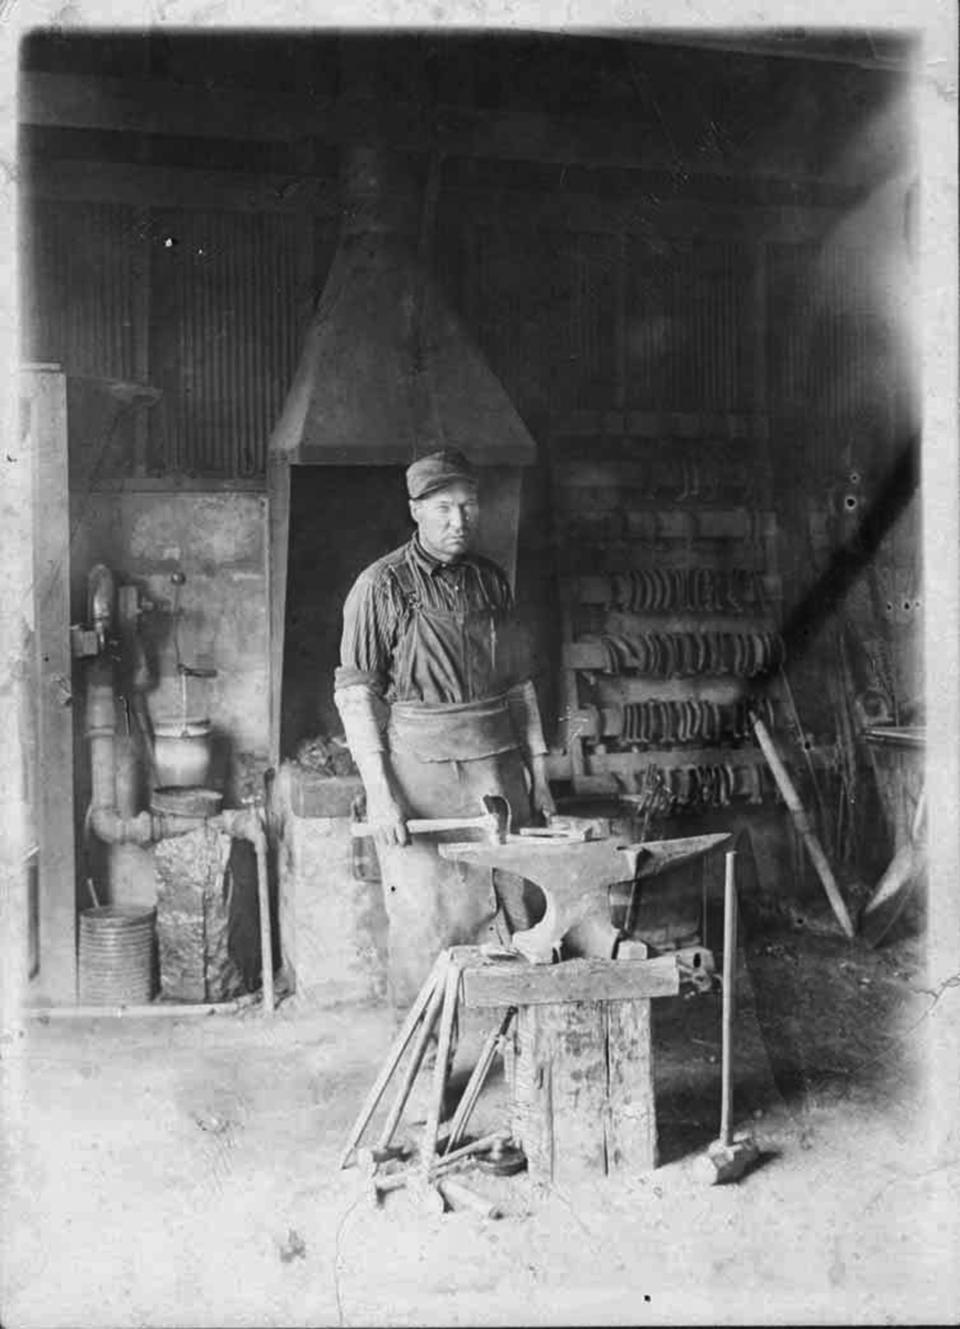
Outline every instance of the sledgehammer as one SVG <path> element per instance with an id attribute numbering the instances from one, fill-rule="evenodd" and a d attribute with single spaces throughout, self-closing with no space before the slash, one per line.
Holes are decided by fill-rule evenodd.
<path id="1" fill-rule="evenodd" d="M 705 1178 L 712 1184 L 723 1184 L 738 1180 L 757 1160 L 759 1153 L 756 1143 L 747 1133 L 733 1137 L 732 1118 L 732 1105 L 734 989 L 737 949 L 737 902 L 735 884 L 735 851 L 725 854 L 723 971 L 722 980 L 722 1036 L 721 1069 L 722 1093 L 720 1137 L 709 1146 L 702 1168 Z"/>

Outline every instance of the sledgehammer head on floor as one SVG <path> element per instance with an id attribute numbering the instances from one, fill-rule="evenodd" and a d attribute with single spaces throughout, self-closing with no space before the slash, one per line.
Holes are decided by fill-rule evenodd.
<path id="1" fill-rule="evenodd" d="M 731 1183 L 739 1180 L 759 1159 L 759 1150 L 753 1138 L 746 1134 L 735 1136 L 728 1144 L 721 1139 L 714 1141 L 701 1161 L 701 1169 L 704 1180 L 713 1185 Z"/>

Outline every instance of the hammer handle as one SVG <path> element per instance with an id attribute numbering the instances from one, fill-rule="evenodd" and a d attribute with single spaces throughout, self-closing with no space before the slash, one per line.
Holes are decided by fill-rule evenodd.
<path id="1" fill-rule="evenodd" d="M 477 818 L 452 818 L 408 819 L 405 824 L 409 834 L 422 834 L 445 831 L 471 829 L 488 829 L 492 824 L 486 816 Z M 368 822 L 353 822 L 351 826 L 351 835 L 356 838 L 372 836 L 376 829 Z"/>
<path id="2" fill-rule="evenodd" d="M 731 1145 L 733 1136 L 732 1121 L 733 1075 L 733 1032 L 737 943 L 737 898 L 735 882 L 735 851 L 725 853 L 724 896 L 724 926 L 722 994 L 721 1107 L 720 1142 L 726 1146 Z"/>

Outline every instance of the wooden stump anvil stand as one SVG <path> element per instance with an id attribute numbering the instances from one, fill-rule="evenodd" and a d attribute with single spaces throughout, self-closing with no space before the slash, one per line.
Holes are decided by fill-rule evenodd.
<path id="1" fill-rule="evenodd" d="M 511 1133 L 527 1156 L 531 1178 L 542 1184 L 565 1185 L 615 1174 L 632 1175 L 653 1169 L 657 1162 L 657 1137 L 653 1077 L 650 1007 L 653 998 L 675 995 L 679 989 L 679 969 L 674 956 L 634 961 L 574 959 L 550 966 L 535 966 L 521 960 L 483 965 L 466 964 L 462 972 L 463 1000 L 467 1006 L 513 1006 L 517 1011 L 511 1051 L 506 1059 L 512 1092 Z"/>

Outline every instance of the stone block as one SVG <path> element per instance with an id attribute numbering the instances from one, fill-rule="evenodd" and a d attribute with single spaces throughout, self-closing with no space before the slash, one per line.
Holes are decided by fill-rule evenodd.
<path id="1" fill-rule="evenodd" d="M 379 882 L 359 879 L 354 867 L 354 848 L 348 816 L 303 818 L 288 810 L 284 816 L 279 856 L 280 925 L 284 969 L 299 998 L 318 1006 L 382 1000 L 385 994 L 387 921 Z"/>
<path id="2" fill-rule="evenodd" d="M 222 1001 L 231 999 L 246 990 L 242 977 L 229 952 L 229 899 L 226 874 L 232 843 L 230 837 L 207 826 L 187 835 L 159 842 L 155 851 L 158 884 L 157 903 L 157 928 L 162 996 L 185 1002 Z"/>

